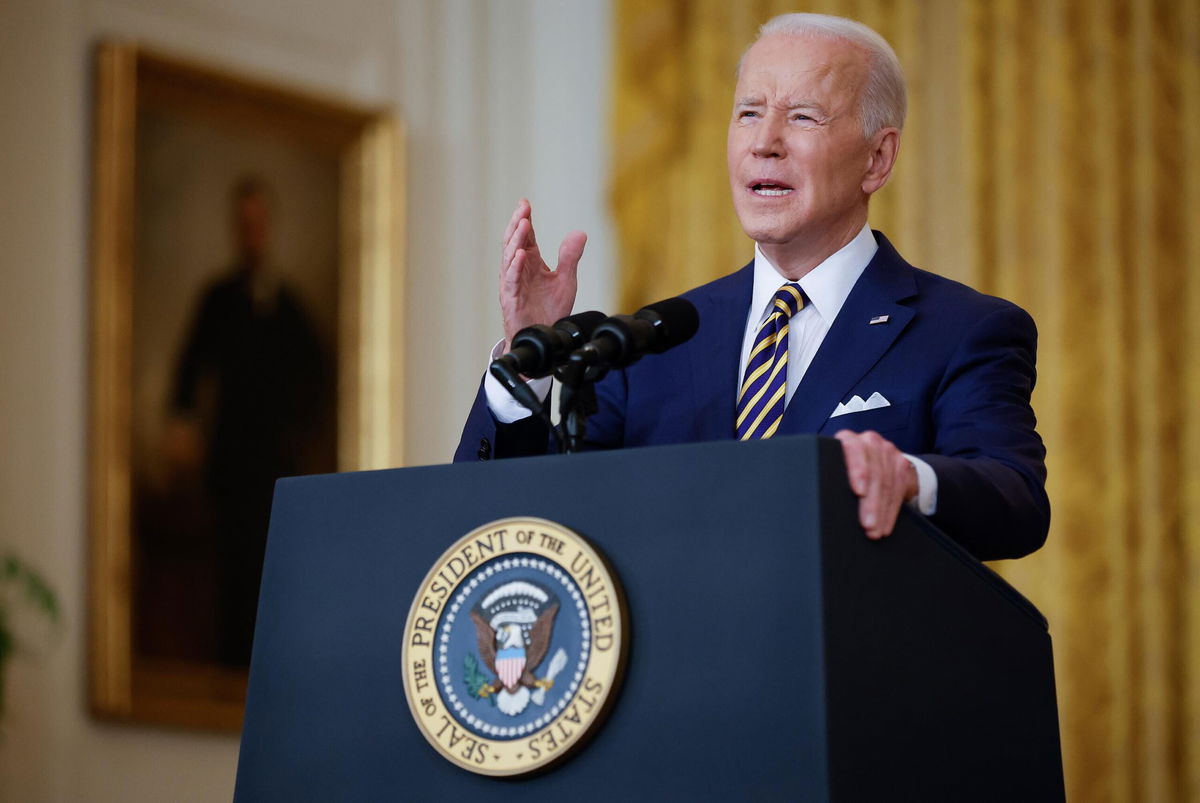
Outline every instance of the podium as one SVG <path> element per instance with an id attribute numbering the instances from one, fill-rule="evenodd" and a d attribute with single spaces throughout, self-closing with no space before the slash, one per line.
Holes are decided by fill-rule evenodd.
<path id="1" fill-rule="evenodd" d="M 1011 587 L 922 518 L 904 511 L 892 537 L 872 542 L 861 533 L 838 442 L 804 435 L 755 443 L 724 442 L 287 479 L 278 483 L 271 520 L 235 793 L 238 801 L 509 800 L 890 800 L 1062 800 L 1064 795 L 1050 636 L 1043 616 Z M 513 516 L 544 518 L 577 532 L 605 555 L 625 589 L 629 645 L 625 675 L 608 717 L 573 756 L 551 770 L 510 780 L 475 775 L 451 765 L 426 742 L 408 709 L 401 660 L 406 618 L 424 576 L 452 542 L 485 523 Z"/>

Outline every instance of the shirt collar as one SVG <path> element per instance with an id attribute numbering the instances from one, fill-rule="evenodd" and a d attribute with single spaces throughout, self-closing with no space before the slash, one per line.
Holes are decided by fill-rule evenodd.
<path id="1" fill-rule="evenodd" d="M 810 303 L 822 320 L 829 324 L 835 319 L 854 285 L 878 250 L 878 246 L 868 225 L 864 224 L 859 233 L 848 243 L 809 272 L 797 282 L 808 297 Z M 760 323 L 769 313 L 769 303 L 781 285 L 788 282 L 755 244 L 753 292 L 750 311 L 761 313 L 753 319 Z"/>

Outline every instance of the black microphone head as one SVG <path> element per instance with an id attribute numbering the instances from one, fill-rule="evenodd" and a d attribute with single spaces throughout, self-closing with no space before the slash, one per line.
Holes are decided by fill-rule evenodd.
<path id="1" fill-rule="evenodd" d="M 633 318 L 651 323 L 655 335 L 646 350 L 651 353 L 660 353 L 685 342 L 695 335 L 699 326 L 699 316 L 696 308 L 689 300 L 679 297 L 663 300 L 644 307 L 634 314 Z"/>
<path id="2" fill-rule="evenodd" d="M 603 313 L 596 311 L 585 311 L 561 319 L 552 326 L 532 325 L 518 331 L 512 340 L 509 353 L 500 359 L 508 360 L 512 369 L 530 378 L 536 378 L 549 375 L 555 367 L 564 362 L 571 352 L 587 343 L 599 324 L 607 318 Z"/>
<path id="3" fill-rule="evenodd" d="M 553 356 L 558 337 L 557 333 L 550 327 L 545 325 L 531 325 L 520 330 L 514 335 L 510 344 L 510 351 L 500 359 L 510 360 L 512 368 L 517 372 L 530 377 L 545 376 L 553 366 Z"/>
<path id="4" fill-rule="evenodd" d="M 592 338 L 596 329 L 607 317 L 603 312 L 593 310 L 573 314 L 560 320 L 554 324 L 554 329 L 567 336 L 569 343 L 565 346 L 571 350 L 581 346 Z"/>
<path id="5" fill-rule="evenodd" d="M 615 315 L 606 319 L 596 328 L 592 340 L 583 348 L 575 352 L 581 355 L 584 362 L 590 365 L 599 365 L 617 368 L 626 366 L 638 360 L 646 350 L 654 335 L 652 325 L 647 322 L 639 321 L 628 315 Z"/>

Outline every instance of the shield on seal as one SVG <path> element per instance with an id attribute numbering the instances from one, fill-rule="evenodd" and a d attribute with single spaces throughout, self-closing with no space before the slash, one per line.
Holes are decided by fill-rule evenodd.
<path id="1" fill-rule="evenodd" d="M 513 689 L 518 685 L 526 663 L 526 656 L 524 648 L 505 648 L 498 651 L 496 656 L 495 667 L 498 677 L 506 688 Z"/>

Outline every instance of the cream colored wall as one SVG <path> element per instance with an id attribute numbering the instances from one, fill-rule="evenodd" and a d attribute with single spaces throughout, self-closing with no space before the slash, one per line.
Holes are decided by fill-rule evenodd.
<path id="1" fill-rule="evenodd" d="M 409 128 L 406 462 L 411 464 L 444 462 L 451 455 L 490 344 L 500 335 L 494 295 L 499 239 L 513 203 L 523 194 L 532 198 L 541 241 L 554 243 L 573 227 L 593 235 L 581 272 L 580 308 L 612 308 L 612 245 L 604 209 L 605 150 L 609 4 L 607 0 L 465 0 L 355 1 L 284 0 L 7 0 L 0 8 L 0 538 L 43 572 L 61 594 L 67 620 L 55 643 L 41 654 L 17 658 L 7 679 L 8 707 L 0 734 L 0 801 L 225 800 L 231 795 L 238 747 L 234 737 L 98 723 L 86 715 L 85 680 L 87 261 L 89 166 L 90 45 L 101 35 L 140 39 L 162 49 L 364 102 L 396 107 Z"/>

